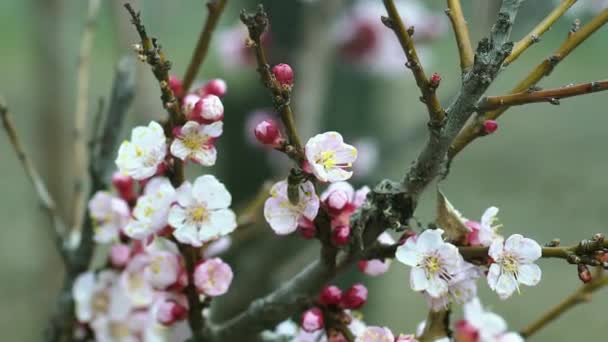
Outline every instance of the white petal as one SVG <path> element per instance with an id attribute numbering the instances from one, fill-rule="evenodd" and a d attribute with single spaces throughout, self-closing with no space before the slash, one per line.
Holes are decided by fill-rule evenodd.
<path id="1" fill-rule="evenodd" d="M 213 230 L 217 231 L 221 235 L 226 235 L 230 233 L 235 230 L 237 226 L 236 217 L 235 213 L 229 209 L 221 209 L 219 210 L 214 210 L 209 213 L 209 226 L 211 226 Z"/>
<path id="2" fill-rule="evenodd" d="M 426 273 L 422 268 L 416 267 L 411 269 L 410 276 L 410 282 L 411 288 L 415 291 L 421 291 L 426 290 L 429 286 L 429 280 L 426 275 Z"/>
<path id="3" fill-rule="evenodd" d="M 405 244 L 398 247 L 395 254 L 396 259 L 401 262 L 409 266 L 414 267 L 420 264 L 424 256 L 416 250 L 415 243 L 408 239 Z"/>
<path id="4" fill-rule="evenodd" d="M 492 259 L 497 260 L 501 259 L 503 255 L 504 241 L 501 239 L 495 239 L 492 243 L 489 248 L 488 254 Z"/>
<path id="5" fill-rule="evenodd" d="M 438 298 L 448 293 L 448 286 L 447 282 L 436 275 L 430 277 L 429 281 L 428 286 L 426 290 L 430 297 Z"/>
<path id="6" fill-rule="evenodd" d="M 481 218 L 481 225 L 487 226 L 491 226 L 495 218 L 499 211 L 500 210 L 496 207 L 493 206 L 486 209 Z"/>
<path id="7" fill-rule="evenodd" d="M 272 197 L 266 200 L 264 210 L 264 215 L 266 220 L 274 231 L 278 234 L 281 235 L 289 234 L 293 232 L 297 229 L 298 225 L 299 214 L 295 211 L 286 199 L 281 199 Z"/>
<path id="8" fill-rule="evenodd" d="M 519 282 L 525 285 L 531 286 L 535 286 L 540 282 L 542 273 L 540 267 L 535 264 L 523 264 L 519 266 L 518 271 L 517 278 Z"/>
<path id="9" fill-rule="evenodd" d="M 198 247 L 202 246 L 202 242 L 200 241 L 198 232 L 196 228 L 192 225 L 184 225 L 173 232 L 174 237 L 181 243 L 188 244 L 193 246 Z"/>
<path id="10" fill-rule="evenodd" d="M 437 249 L 444 243 L 442 239 L 443 230 L 439 229 L 427 229 L 418 236 L 416 241 L 417 249 L 422 253 L 433 251 Z"/>
<path id="11" fill-rule="evenodd" d="M 217 149 L 213 146 L 204 146 L 193 153 L 192 159 L 197 163 L 204 166 L 211 166 L 215 165 L 217 158 Z"/>
<path id="12" fill-rule="evenodd" d="M 345 181 L 351 178 L 353 173 L 352 171 L 347 171 L 343 169 L 336 167 L 337 168 L 332 168 L 323 173 L 323 177 L 329 182 Z"/>
<path id="13" fill-rule="evenodd" d="M 482 338 L 479 340 L 487 340 L 489 341 L 493 339 L 498 335 L 506 331 L 507 325 L 504 319 L 498 315 L 494 313 L 490 312 L 485 312 L 480 322 L 478 322 L 479 326 L 478 327 Z"/>
<path id="14" fill-rule="evenodd" d="M 200 126 L 198 122 L 194 121 L 188 121 L 182 126 L 181 131 L 182 135 L 198 134 L 199 128 Z"/>
<path id="15" fill-rule="evenodd" d="M 172 155 L 182 160 L 186 160 L 191 153 L 192 151 L 187 147 L 185 145 L 182 140 L 178 139 L 175 139 L 172 143 L 170 147 L 170 151 Z"/>
<path id="16" fill-rule="evenodd" d="M 523 263 L 531 263 L 539 259 L 542 255 L 542 249 L 540 245 L 535 241 L 531 239 L 527 238 L 523 238 L 520 242 L 516 252 L 518 256 L 519 261 Z"/>
<path id="17" fill-rule="evenodd" d="M 493 263 L 490 267 L 487 276 L 487 282 L 490 289 L 494 290 L 496 289 L 496 285 L 500 276 L 501 272 L 500 267 L 498 264 Z"/>
<path id="18" fill-rule="evenodd" d="M 468 321 L 472 323 L 480 322 L 484 314 L 484 311 L 479 298 L 476 297 L 467 303 L 463 305 L 464 318 Z"/>
<path id="19" fill-rule="evenodd" d="M 184 209 L 178 205 L 173 205 L 170 210 L 169 212 L 168 219 L 168 223 L 173 227 L 177 229 L 178 229 L 184 226 L 187 218 L 187 214 L 185 209 Z"/>
<path id="20" fill-rule="evenodd" d="M 191 206 L 194 202 L 194 200 L 192 194 L 192 186 L 190 182 L 186 181 L 177 189 L 176 193 L 177 197 L 177 201 L 182 207 L 186 207 Z"/>
<path id="21" fill-rule="evenodd" d="M 154 232 L 154 230 L 149 220 L 134 220 L 134 219 L 129 221 L 129 222 L 124 229 L 124 233 L 129 237 L 133 239 L 139 240 L 144 239 Z"/>
<path id="22" fill-rule="evenodd" d="M 499 296 L 503 300 L 509 297 L 513 294 L 517 288 L 517 281 L 513 275 L 508 273 L 502 273 L 498 278 L 495 289 L 496 292 Z"/>
<path id="23" fill-rule="evenodd" d="M 224 185 L 220 182 L 212 175 L 204 175 L 197 178 L 194 183 L 192 191 L 194 198 L 198 201 L 206 204 L 207 208 L 211 210 L 228 208 L 231 203 L 231 196 Z"/>
<path id="24" fill-rule="evenodd" d="M 218 121 L 208 125 L 204 125 L 201 131 L 201 133 L 208 136 L 213 138 L 218 137 L 223 133 L 223 123 L 222 121 Z"/>

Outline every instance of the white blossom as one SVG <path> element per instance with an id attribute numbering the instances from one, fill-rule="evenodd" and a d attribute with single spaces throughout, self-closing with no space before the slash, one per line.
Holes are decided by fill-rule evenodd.
<path id="1" fill-rule="evenodd" d="M 138 198 L 136 205 L 133 211 L 133 217 L 124 229 L 126 235 L 134 239 L 142 240 L 164 228 L 167 224 L 169 211 L 171 204 L 175 201 L 176 195 L 175 190 L 168 179 L 164 177 L 157 177 L 148 181 L 144 190 L 144 194 Z"/>
<path id="2" fill-rule="evenodd" d="M 222 134 L 223 123 L 219 121 L 208 125 L 204 124 L 200 124 L 194 121 L 189 121 L 181 128 L 180 133 L 172 143 L 170 149 L 172 155 L 182 160 L 188 159 L 205 166 L 211 166 L 215 164 L 217 156 L 217 152 L 214 143 L 214 139 L 218 137 Z"/>
<path id="3" fill-rule="evenodd" d="M 128 222 L 130 215 L 130 210 L 128 205 L 123 199 L 113 196 L 109 193 L 104 191 L 98 191 L 91 199 L 88 204 L 89 213 L 94 222 L 94 240 L 99 243 L 108 243 L 117 239 L 121 230 Z"/>
<path id="4" fill-rule="evenodd" d="M 334 182 L 348 180 L 352 175 L 352 166 L 357 157 L 357 151 L 355 147 L 344 143 L 342 136 L 337 132 L 332 131 L 316 135 L 308 140 L 305 147 L 305 154 L 312 173 L 322 182 Z"/>
<path id="5" fill-rule="evenodd" d="M 291 204 L 288 198 L 287 189 L 288 188 L 287 181 L 280 181 L 273 185 L 270 191 L 271 196 L 266 200 L 264 208 L 264 217 L 276 234 L 283 235 L 294 232 L 297 228 L 300 220 L 303 219 L 314 220 L 318 212 L 320 202 L 318 196 L 316 195 L 314 186 L 309 180 L 299 186 L 299 202 L 295 205 Z"/>
<path id="6" fill-rule="evenodd" d="M 128 175 L 137 180 L 149 178 L 155 174 L 159 165 L 163 162 L 167 152 L 166 139 L 163 129 L 157 122 L 152 121 L 147 127 L 143 126 L 139 126 L 133 129 L 130 141 L 125 141 L 121 144 L 116 161 L 119 170 L 124 174 Z"/>

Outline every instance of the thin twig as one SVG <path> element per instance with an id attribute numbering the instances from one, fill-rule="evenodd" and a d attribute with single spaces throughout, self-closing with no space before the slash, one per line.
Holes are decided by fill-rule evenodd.
<path id="1" fill-rule="evenodd" d="M 602 80 L 593 82 L 574 85 L 567 85 L 559 88 L 534 91 L 525 91 L 508 95 L 500 96 L 488 96 L 481 100 L 479 107 L 482 111 L 527 104 L 532 103 L 545 102 L 558 105 L 560 99 L 598 92 L 608 90 L 608 80 Z"/>
<path id="2" fill-rule="evenodd" d="M 220 17 L 227 2 L 227 0 L 209 0 L 206 5 L 208 12 L 208 16 L 200 35 L 186 72 L 183 78 L 182 84 L 184 91 L 188 91 L 197 75 L 200 67 L 202 64 L 207 54 L 211 39 Z"/>
<path id="3" fill-rule="evenodd" d="M 562 0 L 560 4 L 541 21 L 531 32 L 518 42 L 515 45 L 511 54 L 507 58 L 504 63 L 504 67 L 510 64 L 514 61 L 529 47 L 533 44 L 539 41 L 541 36 L 550 29 L 555 22 L 573 5 L 578 1 L 576 0 Z"/>
<path id="4" fill-rule="evenodd" d="M 461 69 L 463 74 L 467 72 L 473 64 L 474 60 L 474 52 L 472 46 L 468 29 L 467 23 L 462 10 L 461 1 L 459 0 L 448 0 L 448 9 L 446 9 L 446 13 L 450 20 L 451 21 L 458 49 L 460 58 Z"/>
<path id="5" fill-rule="evenodd" d="M 86 21 L 82 35 L 78 62 L 77 81 L 76 107 L 74 114 L 74 138 L 73 142 L 74 164 L 74 181 L 72 201 L 73 205 L 71 215 L 71 231 L 70 235 L 79 236 L 79 232 L 82 228 L 82 222 L 85 203 L 85 179 L 87 175 L 87 146 L 88 140 L 85 133 L 86 123 L 86 115 L 88 108 L 90 66 L 92 45 L 95 33 L 96 21 L 101 2 L 100 0 L 89 0 Z"/>
<path id="6" fill-rule="evenodd" d="M 4 100 L 0 98 L 0 116 L 10 142 L 13 149 L 24 170 L 26 175 L 33 185 L 39 200 L 42 206 L 47 213 L 51 220 L 53 229 L 53 238 L 57 250 L 66 261 L 65 251 L 63 247 L 63 240 L 66 233 L 66 226 L 58 211 L 55 202 L 51 196 L 44 182 L 39 174 L 30 158 L 24 150 L 21 142 Z"/>
<path id="7" fill-rule="evenodd" d="M 265 86 L 270 90 L 273 100 L 274 107 L 280 115 L 282 121 L 286 129 L 286 134 L 288 139 L 288 143 L 295 149 L 295 159 L 301 162 L 304 158 L 303 149 L 296 127 L 290 103 L 291 91 L 290 87 L 283 87 L 275 78 L 271 71 L 264 49 L 262 42 L 262 36 L 267 30 L 269 21 L 268 16 L 260 3 L 256 12 L 250 14 L 244 11 L 241 12 L 241 21 L 247 26 L 249 34 L 249 40 L 247 44 L 254 50 L 258 66 L 257 70 Z"/>
<path id="8" fill-rule="evenodd" d="M 419 88 L 422 94 L 422 101 L 426 104 L 430 119 L 429 126 L 438 129 L 442 127 L 444 123 L 445 114 L 441 105 L 435 92 L 435 88 L 431 86 L 429 80 L 426 75 L 417 54 L 412 36 L 406 27 L 396 8 L 395 4 L 393 0 L 383 0 L 389 18 L 383 17 L 384 24 L 394 31 L 401 45 L 407 59 L 407 66 L 412 72 Z"/>
<path id="9" fill-rule="evenodd" d="M 521 330 L 520 335 L 527 339 L 547 325 L 555 320 L 570 309 L 576 306 L 576 305 L 590 301 L 593 293 L 598 290 L 608 285 L 608 277 L 599 275 L 601 276 L 595 278 L 590 282 L 581 286 L 580 288 L 555 306 L 546 312 L 538 319 Z"/>
<path id="10" fill-rule="evenodd" d="M 608 9 L 605 9 L 577 31 L 569 35 L 562 45 L 550 56 L 538 65 L 515 87 L 511 90 L 510 94 L 520 93 L 534 86 L 542 79 L 550 74 L 553 69 L 575 49 L 608 21 Z M 448 156 L 451 161 L 463 148 L 479 137 L 484 135 L 483 124 L 484 120 L 495 120 L 506 111 L 509 107 L 497 109 L 486 113 L 477 115 L 474 120 L 468 123 L 458 135 L 450 147 Z"/>

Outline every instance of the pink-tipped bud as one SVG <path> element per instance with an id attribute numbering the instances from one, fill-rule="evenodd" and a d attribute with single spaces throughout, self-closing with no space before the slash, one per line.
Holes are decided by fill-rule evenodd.
<path id="1" fill-rule="evenodd" d="M 205 95 L 197 104 L 198 106 L 200 102 L 200 117 L 206 122 L 214 122 L 223 119 L 224 112 L 224 108 L 222 103 L 219 97 L 215 95 Z"/>
<path id="2" fill-rule="evenodd" d="M 337 305 L 341 302 L 342 298 L 342 291 L 339 287 L 332 285 L 328 285 L 322 289 L 318 299 L 318 304 L 327 306 L 331 305 Z"/>
<path id="3" fill-rule="evenodd" d="M 498 128 L 498 123 L 494 120 L 485 120 L 483 124 L 484 132 L 487 134 L 491 134 L 495 132 Z"/>
<path id="4" fill-rule="evenodd" d="M 335 227 L 332 232 L 332 240 L 335 245 L 339 246 L 343 246 L 347 244 L 348 244 L 351 231 L 350 227 L 347 225 L 342 225 Z"/>
<path id="5" fill-rule="evenodd" d="M 304 218 L 303 218 L 299 220 L 298 225 L 298 229 L 301 235 L 306 239 L 311 239 L 315 237 L 316 235 L 316 227 L 314 224 L 314 222 L 308 219 Z"/>
<path id="6" fill-rule="evenodd" d="M 172 133 L 173 137 L 181 137 L 182 135 L 182 127 L 184 126 L 177 126 L 172 128 Z"/>
<path id="7" fill-rule="evenodd" d="M 178 321 L 184 320 L 187 316 L 188 311 L 186 307 L 176 302 L 171 300 L 167 300 L 158 305 L 158 309 L 156 315 L 157 321 L 165 326 L 169 326 Z"/>
<path id="8" fill-rule="evenodd" d="M 257 140 L 264 145 L 277 146 L 282 138 L 277 123 L 271 119 L 267 119 L 262 121 L 255 126 L 254 133 Z"/>
<path id="9" fill-rule="evenodd" d="M 226 96 L 225 95 L 227 91 L 227 86 L 226 82 L 222 79 L 212 79 L 207 82 L 200 90 L 201 96 L 209 95 L 213 95 L 217 96 L 221 98 L 221 97 Z"/>
<path id="10" fill-rule="evenodd" d="M 341 306 L 347 309 L 358 309 L 366 303 L 368 295 L 368 291 L 366 287 L 362 284 L 358 283 L 359 284 L 355 284 L 346 291 L 342 297 Z"/>
<path id="11" fill-rule="evenodd" d="M 475 342 L 479 340 L 479 330 L 466 320 L 461 320 L 455 323 L 455 335 L 456 341 L 471 342 Z"/>
<path id="12" fill-rule="evenodd" d="M 123 268 L 127 264 L 130 259 L 131 255 L 131 250 L 129 246 L 125 244 L 116 244 L 111 246 L 109 257 L 111 265 L 116 268 Z"/>
<path id="13" fill-rule="evenodd" d="M 119 172 L 115 172 L 112 176 L 112 184 L 119 194 L 121 198 L 128 202 L 134 201 L 137 197 L 134 190 L 134 182 L 132 178 Z"/>
<path id="14" fill-rule="evenodd" d="M 324 319 L 323 312 L 318 308 L 314 307 L 308 310 L 307 310 L 302 314 L 301 321 L 301 326 L 304 331 L 309 332 L 314 332 L 319 330 L 324 327 Z"/>
<path id="15" fill-rule="evenodd" d="M 169 87 L 177 98 L 181 98 L 184 96 L 184 92 L 181 80 L 175 76 L 171 75 L 170 77 L 169 75 Z"/>
<path id="16" fill-rule="evenodd" d="M 350 198 L 347 192 L 340 189 L 336 189 L 336 190 L 331 192 L 327 198 L 326 203 L 329 209 L 336 212 L 341 211 L 349 202 Z"/>
<path id="17" fill-rule="evenodd" d="M 281 63 L 283 64 L 281 64 L 275 65 L 272 69 L 272 71 L 276 79 L 281 85 L 286 86 L 290 86 L 293 84 L 294 78 L 294 73 L 290 65 Z"/>
<path id="18" fill-rule="evenodd" d="M 592 281 L 592 275 L 589 269 L 586 265 L 582 264 L 578 264 L 578 267 L 577 265 L 579 279 L 584 283 L 588 283 Z"/>
<path id="19" fill-rule="evenodd" d="M 372 259 L 370 260 L 360 260 L 358 263 L 358 267 L 361 272 L 367 275 L 372 276 L 378 276 L 383 274 L 387 272 L 390 266 L 390 261 L 379 259 Z"/>
<path id="20" fill-rule="evenodd" d="M 433 73 L 430 79 L 429 80 L 429 84 L 432 88 L 436 88 L 438 87 L 440 83 L 442 78 L 441 77 L 438 73 Z"/>

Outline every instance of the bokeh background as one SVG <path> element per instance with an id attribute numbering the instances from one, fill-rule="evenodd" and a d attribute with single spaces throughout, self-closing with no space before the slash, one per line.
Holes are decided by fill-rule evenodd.
<path id="1" fill-rule="evenodd" d="M 543 243 L 557 237 L 567 244 L 606 230 L 608 156 L 606 152 L 607 94 L 600 93 L 562 101 L 560 106 L 541 104 L 513 108 L 501 119 L 498 132 L 471 145 L 454 163 L 449 178 L 440 185 L 453 204 L 471 219 L 478 219 L 487 206 L 498 205 L 505 234 L 520 232 Z M 369 34 L 352 41 L 348 25 L 355 1 L 339 0 L 304 1 L 288 0 L 266 0 L 265 4 L 272 20 L 271 61 L 291 63 L 296 72 L 295 112 L 304 137 L 330 129 L 342 132 L 348 141 L 357 141 L 371 162 L 353 181 L 359 186 L 402 176 L 424 143 L 426 118 L 416 87 L 397 50 L 395 66 L 385 51 L 363 61 L 358 54 L 371 46 Z M 86 11 L 86 1 L 50 0 L 0 1 L 0 92 L 8 103 L 26 147 L 58 201 L 62 213 L 69 213 L 72 170 L 71 146 L 78 48 Z M 4 135 L 0 140 L 0 318 L 2 341 L 39 341 L 62 278 L 63 268 L 50 240 L 49 225 L 33 191 Z M 231 0 L 220 22 L 220 34 L 215 36 L 209 57 L 199 74 L 200 80 L 219 77 L 228 81 L 224 135 L 218 144 L 218 164 L 210 169 L 191 168 L 191 175 L 212 172 L 229 187 L 237 208 L 253 197 L 264 181 L 280 179 L 285 173 L 283 156 L 269 153 L 251 143 L 248 127 L 253 111 L 271 107 L 271 101 L 259 82 L 253 67 L 230 59 L 230 48 L 243 42 L 235 29 L 240 8 L 253 8 L 256 2 Z M 224 300 L 226 317 L 238 311 L 250 297 L 268 292 L 315 257 L 317 246 L 294 236 L 277 240 L 262 223 L 229 257 L 236 270 L 235 289 Z M 370 324 L 387 325 L 397 332 L 412 332 L 427 313 L 423 298 L 409 290 L 407 269 L 394 262 L 390 272 L 377 278 L 362 277 L 355 269 L 336 281 L 346 285 L 359 280 L 370 286 L 370 302 L 363 313 Z M 178 76 L 183 74 L 206 14 L 202 0 L 162 1 L 130 1 L 141 10 L 149 32 L 160 39 Z M 485 304 L 505 317 L 513 331 L 520 328 L 579 286 L 575 268 L 560 261 L 540 261 L 544 276 L 540 285 L 502 302 L 480 281 L 480 297 Z M 129 46 L 137 40 L 120 1 L 102 1 L 92 55 L 89 124 L 99 98 L 108 98 L 115 64 L 122 55 L 134 54 Z M 444 77 L 438 92 L 442 101 L 447 104 L 459 85 L 459 63 L 448 19 L 442 12 L 446 2 L 434 0 L 421 3 L 427 11 L 412 18 L 408 12 L 401 15 L 431 33 L 420 40 L 427 72 L 438 72 Z M 503 94 L 562 43 L 575 17 L 585 22 L 593 15 L 595 1 L 581 0 L 573 14 L 565 17 L 499 77 L 488 93 Z M 561 64 L 541 85 L 551 87 L 606 78 L 607 28 L 596 33 Z M 591 303 L 577 307 L 533 338 L 538 341 L 600 340 L 608 319 L 604 311 L 608 292 L 598 293 Z M 146 65 L 137 66 L 137 94 L 126 127 L 163 117 L 157 87 Z M 474 42 L 486 34 L 494 19 L 499 1 L 475 0 L 464 2 Z M 528 1 L 520 10 L 512 38 L 521 39 L 550 9 L 552 2 Z M 430 188 L 416 216 L 420 221 L 431 222 L 434 218 L 434 192 Z"/>

